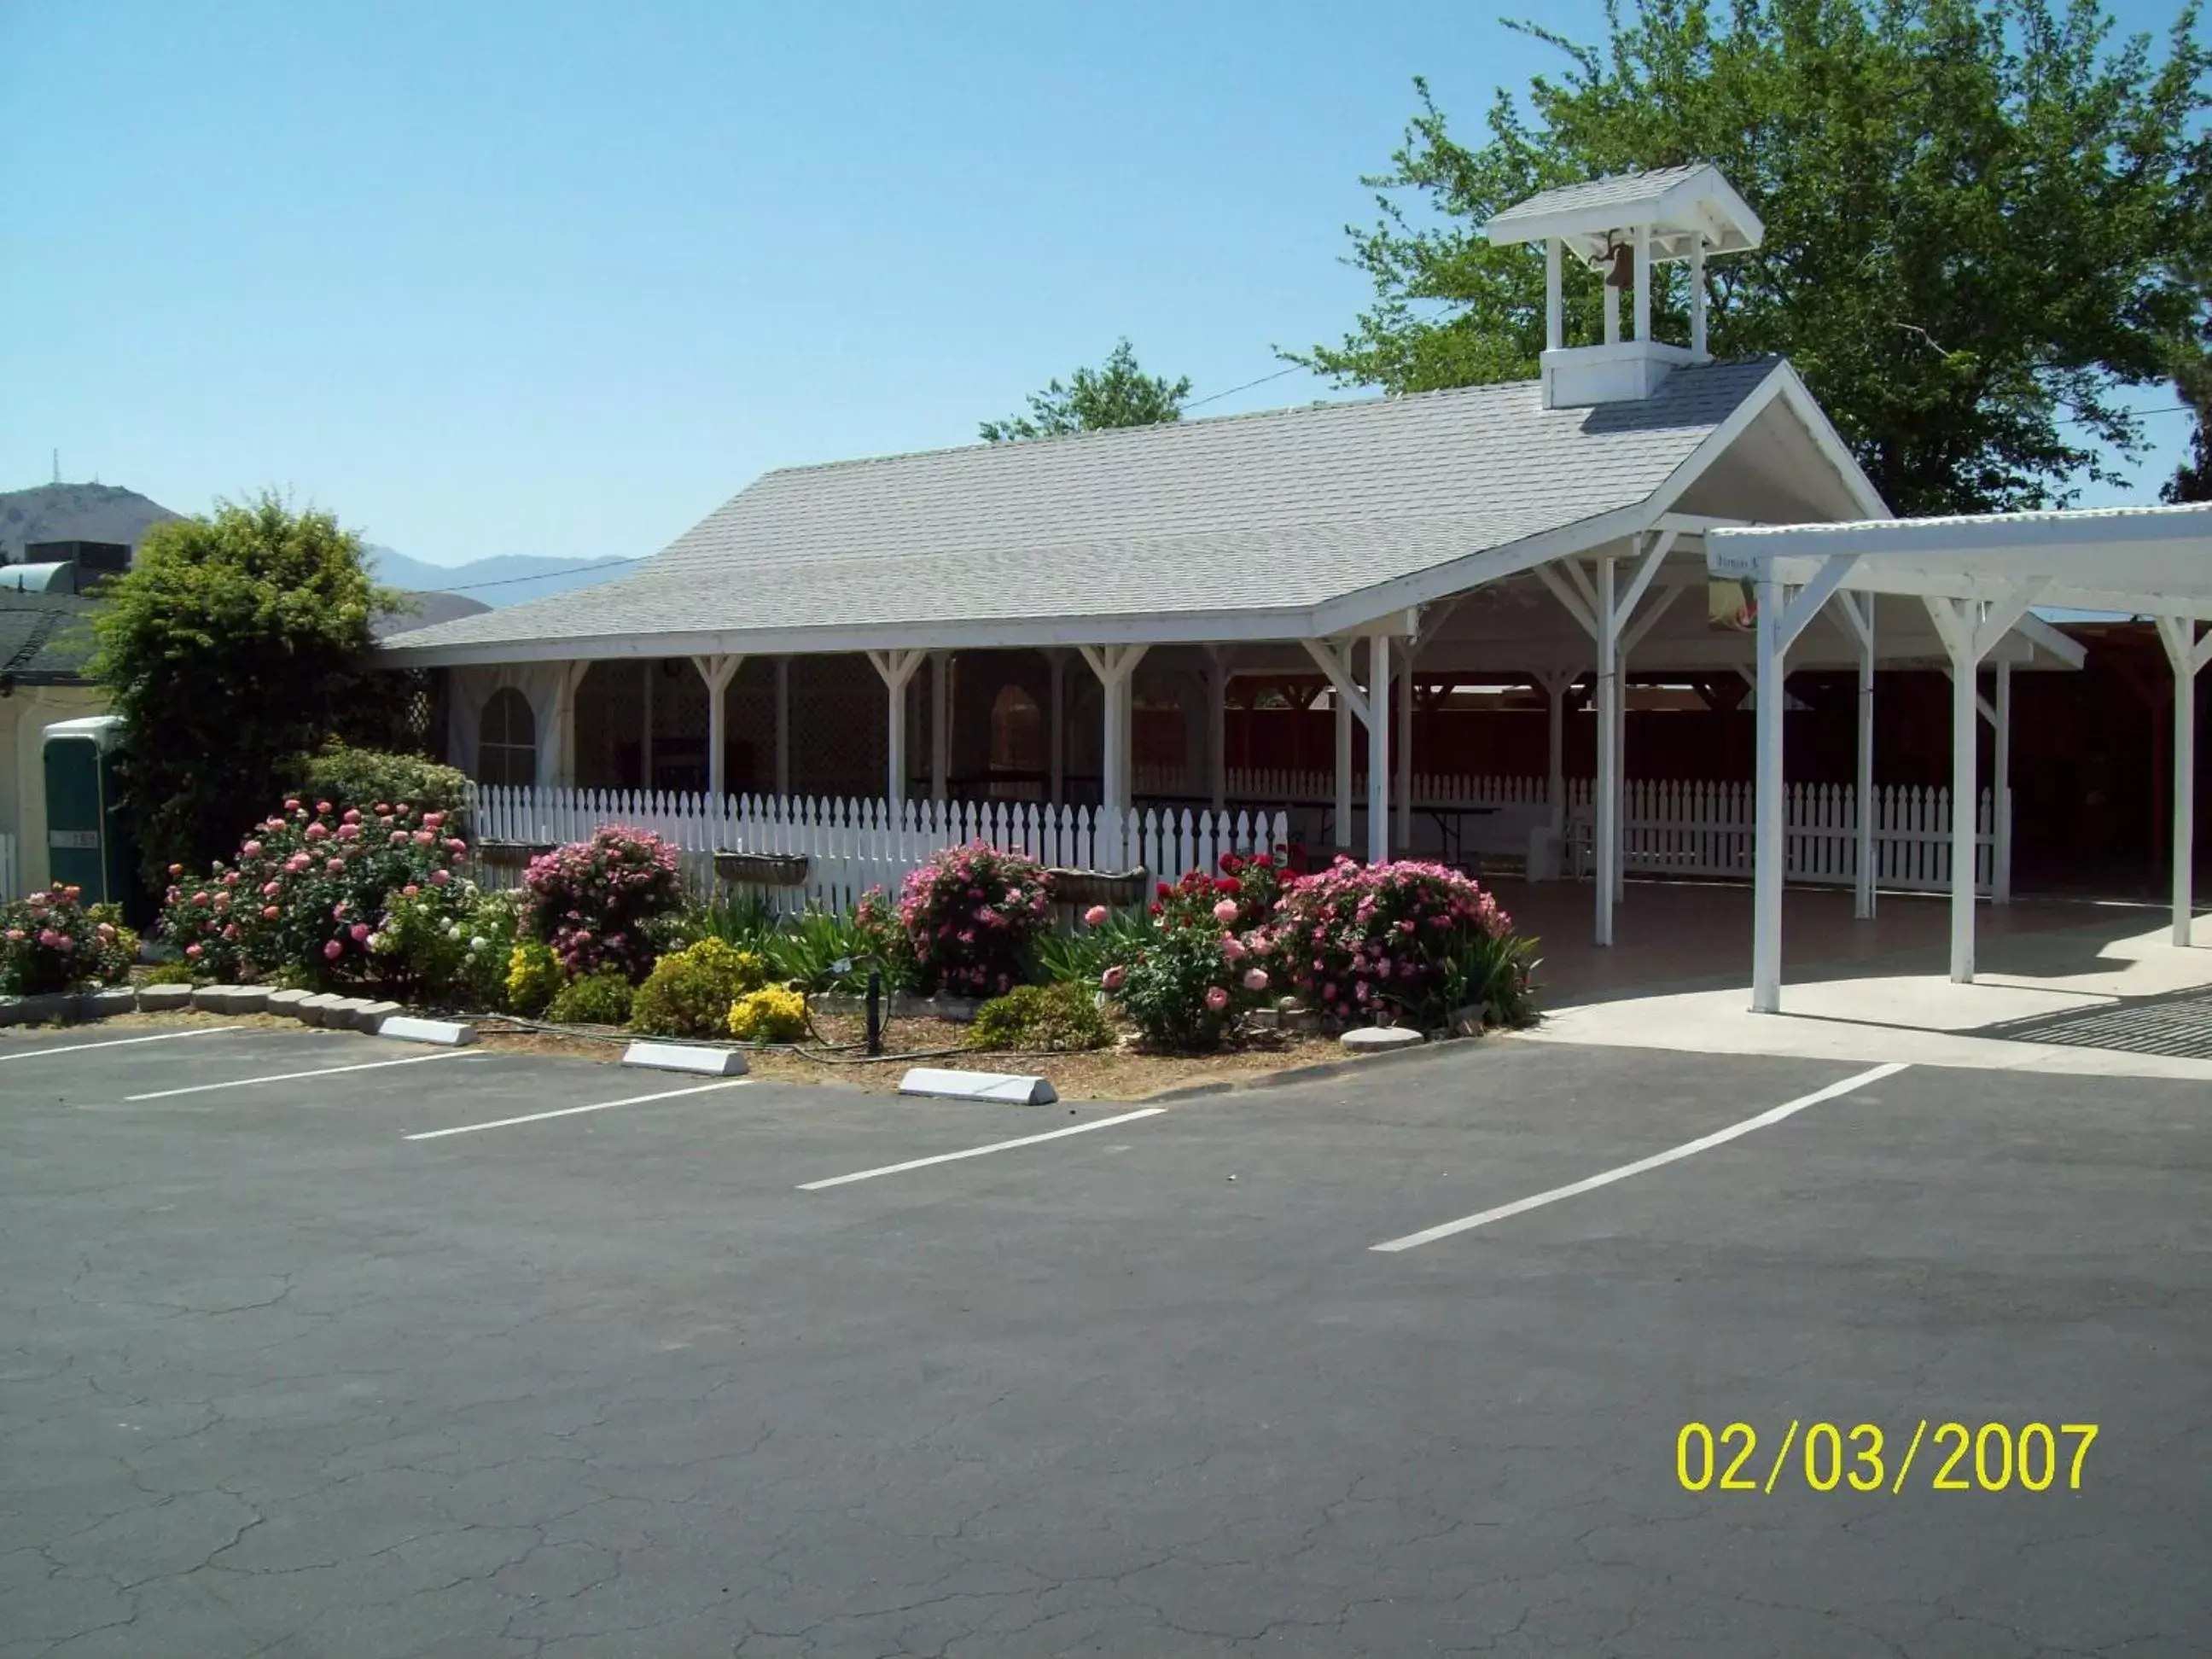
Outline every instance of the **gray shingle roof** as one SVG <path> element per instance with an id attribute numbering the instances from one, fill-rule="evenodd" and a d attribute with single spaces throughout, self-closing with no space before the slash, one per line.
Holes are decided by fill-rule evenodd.
<path id="1" fill-rule="evenodd" d="M 1698 162 L 1606 177 L 1541 191 L 1493 216 L 1486 227 L 1508 227 L 1518 222 L 1563 211 L 1648 204 L 1658 201 L 1670 188 L 1709 168 L 1710 163 Z"/>
<path id="2" fill-rule="evenodd" d="M 913 623 L 1002 623 L 1304 610 L 1443 563 L 1641 503 L 1774 372 L 1770 360 L 1680 368 L 1646 401 L 1547 411 L 1536 382 L 1504 384 L 1047 440 L 787 469 L 768 473 L 633 574 L 603 586 L 411 631 L 385 646 L 387 656 L 529 642 L 589 642 L 707 632 L 769 636 Z"/>
<path id="3" fill-rule="evenodd" d="M 0 677 L 27 684 L 67 684 L 85 683 L 84 669 L 95 647 L 88 620 L 98 608 L 95 599 L 72 595 L 0 591 Z"/>

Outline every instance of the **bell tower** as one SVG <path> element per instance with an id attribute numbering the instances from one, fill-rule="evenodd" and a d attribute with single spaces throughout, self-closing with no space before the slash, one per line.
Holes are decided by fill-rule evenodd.
<path id="1" fill-rule="evenodd" d="M 1541 192 L 1498 213 L 1484 228 L 1492 246 L 1539 243 L 1545 248 L 1547 338 L 1540 365 L 1546 408 L 1570 408 L 1649 398 L 1675 367 L 1707 362 L 1705 264 L 1708 257 L 1755 249 L 1764 236 L 1760 219 L 1712 165 L 1698 163 L 1604 178 Z M 1569 257 L 1606 273 L 1603 342 L 1571 347 L 1564 341 L 1563 270 Z M 1679 260 L 1689 271 L 1690 338 L 1686 345 L 1662 342 L 1651 336 L 1652 284 L 1656 265 Z M 1623 292 L 1632 295 L 1632 326 L 1625 337 L 1620 313 Z"/>

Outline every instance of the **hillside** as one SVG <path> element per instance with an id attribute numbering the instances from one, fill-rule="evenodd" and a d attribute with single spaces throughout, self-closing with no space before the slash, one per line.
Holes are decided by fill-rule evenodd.
<path id="1" fill-rule="evenodd" d="M 379 581 L 414 591 L 460 593 L 493 607 L 505 606 L 609 581 L 635 568 L 634 562 L 525 555 L 498 555 L 447 567 L 411 558 L 389 548 L 372 544 L 368 550 Z"/>
<path id="2" fill-rule="evenodd" d="M 0 562 L 20 561 L 25 544 L 58 540 L 82 540 L 121 544 L 135 546 L 154 524 L 183 516 L 136 492 L 119 487 L 92 483 L 55 483 L 0 493 Z"/>

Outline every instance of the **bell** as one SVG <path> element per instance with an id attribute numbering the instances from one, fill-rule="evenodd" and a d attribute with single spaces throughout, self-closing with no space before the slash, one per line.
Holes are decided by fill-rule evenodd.
<path id="1" fill-rule="evenodd" d="M 1634 250 L 1632 245 L 1622 244 L 1613 251 L 1611 270 L 1605 279 L 1605 286 L 1626 291 L 1632 287 L 1634 276 Z"/>

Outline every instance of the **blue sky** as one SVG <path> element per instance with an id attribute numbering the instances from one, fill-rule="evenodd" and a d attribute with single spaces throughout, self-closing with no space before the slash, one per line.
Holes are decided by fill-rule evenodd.
<path id="1" fill-rule="evenodd" d="M 1369 291 L 1341 261 L 1344 223 L 1372 216 L 1359 174 L 1382 166 L 1406 120 L 1417 72 L 1470 131 L 1496 84 L 1517 87 L 1557 57 L 1465 3 L 832 5 L 465 3 L 0 0 L 0 489 L 46 481 L 56 447 L 64 477 L 127 484 L 184 512 L 271 483 L 414 556 L 446 563 L 503 552 L 599 557 L 650 554 L 769 466 L 973 441 L 976 426 L 1128 334 L 1148 368 L 1191 376 L 1200 398 L 1274 372 L 1273 349 L 1341 335 Z M 1206 405 L 1209 414 L 1297 403 L 1328 392 L 1302 371 Z M 2170 472 L 2188 422 L 2160 417 L 2144 493 Z M 1534 9 L 1556 28 L 1595 37 L 1601 10 L 1586 0 Z M 2122 5 L 2129 27 L 2163 27 L 2171 6 Z"/>

